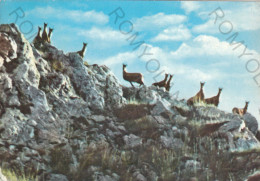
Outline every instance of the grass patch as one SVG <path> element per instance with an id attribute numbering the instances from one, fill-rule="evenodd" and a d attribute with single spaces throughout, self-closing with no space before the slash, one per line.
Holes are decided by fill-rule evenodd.
<path id="1" fill-rule="evenodd" d="M 72 162 L 72 158 L 70 153 L 65 150 L 64 150 L 60 148 L 57 148 L 52 150 L 51 149 L 50 154 L 51 160 L 50 165 L 52 168 L 54 172 L 66 175 L 68 175 L 70 172 L 69 164 Z"/>
<path id="2" fill-rule="evenodd" d="M 150 114 L 151 109 L 155 106 L 147 104 L 146 104 L 128 104 L 120 108 L 115 110 L 114 113 L 117 117 L 119 119 L 122 121 L 129 120 L 133 120 L 141 118 L 149 114 Z"/>
<path id="3" fill-rule="evenodd" d="M 141 162 L 144 162 L 149 164 L 156 170 L 154 170 L 157 174 L 158 172 L 159 179 L 165 181 L 175 180 L 175 179 L 172 173 L 176 171 L 179 164 L 179 157 L 175 151 L 174 150 L 159 148 L 161 147 L 154 145 L 152 145 L 142 149 L 138 154 L 139 155 L 139 159 L 137 159 Z"/>
<path id="4" fill-rule="evenodd" d="M 150 139 L 157 140 L 160 138 L 161 134 L 163 134 L 161 130 L 158 130 L 160 125 L 158 124 L 156 119 L 149 115 L 150 116 L 145 116 L 141 118 L 133 120 L 124 121 L 126 129 L 132 133 L 133 133 L 136 135 L 140 136 L 145 139 Z"/>
<path id="5" fill-rule="evenodd" d="M 131 171 L 131 166 L 134 165 L 141 168 L 145 162 L 151 165 L 154 171 L 159 174 L 159 177 L 165 181 L 168 180 L 172 180 L 173 176 L 172 174 L 176 169 L 178 165 L 179 161 L 177 154 L 172 150 L 163 149 L 158 146 L 154 145 L 143 147 L 137 152 L 125 150 L 120 150 L 112 147 L 105 142 L 99 142 L 101 143 L 92 144 L 88 146 L 84 155 L 80 160 L 81 160 L 79 167 L 75 176 L 75 180 L 84 180 L 84 178 L 91 178 L 92 174 L 89 170 L 90 166 L 95 166 L 101 168 L 101 170 L 97 170 L 107 174 L 107 170 L 116 173 L 120 176 L 120 181 L 134 181 L 132 177 Z"/>
<path id="6" fill-rule="evenodd" d="M 127 127 L 130 131 L 134 132 L 138 132 L 142 130 L 151 130 L 157 128 L 156 121 L 150 116 L 144 116 L 144 117 L 134 120 L 132 120 L 125 122 L 126 129 Z"/>
<path id="7" fill-rule="evenodd" d="M 148 104 L 144 102 L 136 99 L 137 98 L 131 98 L 127 100 L 127 104 L 139 105 L 144 104 Z"/>
<path id="8" fill-rule="evenodd" d="M 53 69 L 58 72 L 63 72 L 64 70 L 64 66 L 62 62 L 57 60 L 52 60 L 51 65 L 52 69 Z"/>
<path id="9" fill-rule="evenodd" d="M 2 174 L 6 177 L 8 181 L 38 181 L 38 180 L 37 176 L 33 173 L 26 174 L 23 170 L 20 174 L 19 174 L 12 170 L 8 169 L 2 169 L 1 172 L 2 170 Z"/>
<path id="10" fill-rule="evenodd" d="M 201 101 L 197 102 L 196 103 L 195 101 L 194 106 L 199 107 L 199 106 L 202 107 L 217 107 L 213 104 L 206 104 L 205 102 Z"/>
<path id="11" fill-rule="evenodd" d="M 90 178 L 92 174 L 93 173 L 91 173 L 87 171 L 90 166 L 97 166 L 101 167 L 101 171 L 106 172 L 107 168 L 108 169 L 120 175 L 123 173 L 126 174 L 128 168 L 134 161 L 134 156 L 132 152 L 130 151 L 121 151 L 115 148 L 110 147 L 106 142 L 99 142 L 101 143 L 91 144 L 86 148 L 86 151 L 84 155 L 80 160 L 81 160 L 79 167 L 76 174 L 75 175 L 75 180 L 84 180 L 84 178 Z"/>
<path id="12" fill-rule="evenodd" d="M 89 67 L 89 64 L 85 61 L 82 63 L 87 67 Z"/>

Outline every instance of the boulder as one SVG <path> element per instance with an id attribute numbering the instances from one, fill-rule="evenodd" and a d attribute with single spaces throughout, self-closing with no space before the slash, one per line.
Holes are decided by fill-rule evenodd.
<path id="1" fill-rule="evenodd" d="M 258 128 L 258 123 L 255 117 L 253 117 L 250 113 L 246 113 L 243 117 L 244 121 L 245 119 L 246 128 L 247 126 L 249 130 L 255 135 L 257 134 Z"/>
<path id="2" fill-rule="evenodd" d="M 16 58 L 17 58 L 17 45 L 15 41 L 5 32 L 1 32 L 0 35 L 0 48 L 1 46 L 0 55 L 1 59 L 0 60 L 0 68 L 3 65 L 4 61 L 7 63 Z"/>
<path id="3" fill-rule="evenodd" d="M 172 111 L 171 109 L 171 105 L 168 101 L 163 99 L 164 100 L 159 100 L 156 102 L 154 107 L 151 112 L 153 116 L 154 115 L 161 115 L 163 113 L 167 112 L 174 113 L 173 109 Z"/>
<path id="4" fill-rule="evenodd" d="M 123 139 L 125 143 L 125 147 L 128 148 L 134 148 L 140 146 L 142 143 L 142 138 L 139 137 L 135 135 L 131 134 L 129 135 L 127 135 L 123 137 Z"/>

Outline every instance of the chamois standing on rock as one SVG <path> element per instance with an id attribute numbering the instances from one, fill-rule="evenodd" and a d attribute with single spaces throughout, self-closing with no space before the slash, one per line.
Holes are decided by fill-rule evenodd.
<path id="1" fill-rule="evenodd" d="M 135 86 L 131 83 L 134 82 L 139 83 L 140 87 L 142 85 L 144 85 L 143 80 L 143 75 L 140 73 L 130 73 L 126 72 L 126 66 L 128 65 L 123 64 L 123 76 L 124 80 L 129 81 L 133 88 Z"/>
<path id="2" fill-rule="evenodd" d="M 41 42 L 42 41 L 41 32 L 42 28 L 40 27 L 38 27 L 38 32 L 36 37 L 34 38 L 33 43 L 36 44 Z"/>
<path id="3" fill-rule="evenodd" d="M 220 95 L 223 89 L 221 88 L 219 88 L 218 94 L 216 96 L 209 98 L 205 99 L 205 103 L 208 104 L 212 104 L 216 106 L 217 107 L 218 107 Z"/>
<path id="4" fill-rule="evenodd" d="M 82 50 L 78 51 L 77 53 L 83 58 L 84 58 L 85 50 L 86 52 L 87 43 L 83 43 L 83 47 Z"/>
<path id="5" fill-rule="evenodd" d="M 200 82 L 200 89 L 198 93 L 194 96 L 188 99 L 187 102 L 188 105 L 194 105 L 194 103 L 202 101 L 203 103 L 204 101 L 204 94 L 203 89 L 205 82 Z"/>
<path id="6" fill-rule="evenodd" d="M 234 107 L 232 110 L 233 114 L 240 114 L 238 115 L 242 116 L 247 113 L 247 112 L 249 101 L 246 101 L 245 107 L 244 108 L 240 108 Z"/>
<path id="7" fill-rule="evenodd" d="M 48 42 L 47 28 L 47 23 L 44 23 L 44 27 L 42 35 L 42 41 L 44 42 Z"/>
<path id="8" fill-rule="evenodd" d="M 48 32 L 47 42 L 50 43 L 51 43 L 51 39 L 52 33 L 54 29 L 50 28 L 49 29 L 49 34 Z"/>
<path id="9" fill-rule="evenodd" d="M 168 74 L 165 74 L 165 76 L 164 80 L 161 80 L 163 81 L 153 83 L 152 85 L 160 87 L 165 87 L 166 85 L 167 80 L 168 76 Z"/>
<path id="10" fill-rule="evenodd" d="M 170 75 L 170 77 L 165 86 L 166 91 L 168 91 L 168 93 L 171 87 L 170 85 L 172 77 L 174 76 L 172 75 Z"/>

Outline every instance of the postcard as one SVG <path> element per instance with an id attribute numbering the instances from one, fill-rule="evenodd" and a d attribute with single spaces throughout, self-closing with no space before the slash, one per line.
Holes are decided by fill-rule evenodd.
<path id="1" fill-rule="evenodd" d="M 197 181 L 260 181 L 260 64 L 260 3 L 245 1 L 103 1 L 66 1 L 56 0 L 34 1 L 0 0 L 0 181 Z"/>

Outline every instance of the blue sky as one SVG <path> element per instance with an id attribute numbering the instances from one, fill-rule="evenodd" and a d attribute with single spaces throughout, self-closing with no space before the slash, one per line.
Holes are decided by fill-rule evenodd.
<path id="1" fill-rule="evenodd" d="M 258 70 L 253 73 L 249 73 L 246 68 L 246 62 L 253 58 L 260 62 L 260 49 L 259 39 L 260 29 L 260 3 L 250 2 L 200 2 L 144 1 L 75 1 L 71 2 L 65 1 L 45 1 L 41 2 L 21 1 L 10 1 L 0 2 L 0 23 L 11 23 L 15 21 L 15 14 L 9 14 L 19 7 L 24 11 L 25 16 L 16 22 L 18 26 L 28 19 L 33 25 L 33 33 L 28 33 L 27 38 L 37 31 L 37 26 L 42 26 L 45 21 L 54 31 L 52 39 L 53 45 L 67 52 L 78 51 L 82 46 L 82 42 L 88 42 L 88 48 L 84 59 L 91 64 L 105 64 L 110 67 L 123 85 L 131 85 L 122 79 L 122 63 L 128 63 L 128 72 L 143 72 L 146 85 L 150 85 L 158 73 L 163 72 L 174 74 L 172 92 L 180 91 L 179 98 L 188 98 L 194 95 L 199 89 L 199 81 L 205 81 L 205 96 L 210 97 L 216 95 L 219 87 L 223 87 L 219 108 L 231 113 L 232 107 L 244 107 L 245 101 L 250 100 L 249 111 L 260 120 L 259 110 L 260 106 L 260 88 L 252 78 L 260 72 L 255 61 L 248 64 L 248 68 Z M 244 51 L 244 45 L 234 50 L 227 39 L 235 32 L 239 32 L 236 41 L 244 41 L 247 47 L 246 51 L 254 54 L 238 57 Z M 136 32 L 140 33 L 135 41 L 145 41 L 145 44 L 134 50 L 127 39 Z M 120 33 L 119 24 L 125 21 L 131 21 L 133 30 L 130 34 Z M 119 7 L 125 12 L 124 18 L 118 20 L 117 24 L 114 24 L 115 14 L 109 15 L 112 11 Z M 218 7 L 226 14 L 214 24 L 215 14 L 208 15 Z M 221 31 L 228 31 L 231 23 L 233 28 L 230 33 L 222 34 L 218 28 L 222 22 Z M 23 24 L 20 28 L 27 33 L 31 27 L 27 24 Z M 140 57 L 146 46 L 150 54 Z M 122 25 L 123 30 L 129 30 L 130 26 Z M 146 64 L 150 70 L 160 68 L 155 72 L 147 71 Z M 162 73 L 156 80 L 163 79 L 164 75 Z M 155 58 L 160 65 L 154 61 L 148 61 Z"/>

